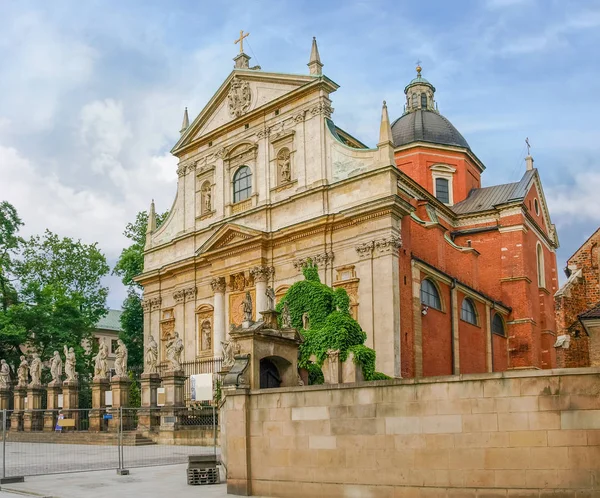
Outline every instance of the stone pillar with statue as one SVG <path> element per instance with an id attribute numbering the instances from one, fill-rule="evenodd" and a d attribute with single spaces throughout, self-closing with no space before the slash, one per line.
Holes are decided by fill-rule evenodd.
<path id="1" fill-rule="evenodd" d="M 141 376 L 141 408 L 138 413 L 138 430 L 151 430 L 160 425 L 160 415 L 157 404 L 157 391 L 161 384 L 161 380 L 158 371 L 158 346 L 152 335 L 149 335 L 144 357 L 145 369 Z"/>
<path id="2" fill-rule="evenodd" d="M 65 360 L 65 369 L 66 379 L 63 383 L 63 408 L 62 413 L 65 419 L 74 420 L 73 425 L 75 429 L 79 428 L 80 413 L 78 409 L 79 407 L 79 386 L 78 375 L 76 371 L 76 356 L 73 347 L 68 348 L 65 344 L 64 348 Z"/>
<path id="3" fill-rule="evenodd" d="M 218 345 L 225 340 L 226 327 L 225 312 L 225 298 L 226 282 L 224 277 L 219 277 L 211 280 L 211 286 L 214 293 L 213 304 L 214 311 L 213 318 L 213 340 L 215 356 L 217 356 Z"/>
<path id="4" fill-rule="evenodd" d="M 112 377 L 110 382 L 112 394 L 112 406 L 109 412 L 112 416 L 109 420 L 108 429 L 112 432 L 117 432 L 121 429 L 126 430 L 132 429 L 133 414 L 128 410 L 129 406 L 129 396 L 130 380 L 127 372 L 128 352 L 126 347 L 122 340 L 118 338 L 117 342 L 118 346 L 115 352 L 115 376 Z"/>
<path id="5" fill-rule="evenodd" d="M 103 430 L 105 426 L 104 421 L 104 416 L 106 412 L 106 393 L 109 389 L 108 370 L 108 347 L 103 338 L 99 345 L 98 353 L 94 358 L 94 373 L 92 381 L 92 408 L 89 415 L 89 430 L 93 432 L 99 432 Z"/>
<path id="6" fill-rule="evenodd" d="M 25 407 L 25 402 L 27 394 L 27 388 L 29 380 L 29 365 L 24 355 L 20 355 L 20 363 L 17 372 L 17 384 L 14 389 L 13 410 L 11 417 L 10 431 L 14 432 L 23 430 L 23 418 Z"/>
<path id="7" fill-rule="evenodd" d="M 59 408 L 59 395 L 62 394 L 62 384 L 63 362 L 58 351 L 55 351 L 50 361 L 50 371 L 52 379 L 47 388 L 47 405 L 44 417 L 43 427 L 44 431 L 54 431 L 56 426 L 57 417 Z"/>
<path id="8" fill-rule="evenodd" d="M 30 367 L 30 371 L 31 381 L 27 388 L 27 406 L 23 416 L 23 430 L 28 432 L 35 431 L 41 431 L 43 428 L 43 399 L 46 394 L 46 388 L 41 384 L 42 366 L 42 362 L 38 354 L 34 352 Z"/>
<path id="9" fill-rule="evenodd" d="M 161 410 L 161 422 L 160 426 L 161 430 L 176 430 L 178 427 L 178 417 L 181 409 L 185 407 L 184 392 L 184 386 L 186 377 L 181 366 L 181 358 L 184 346 L 178 332 L 174 332 L 174 337 L 167 342 L 166 349 L 166 353 L 169 369 L 162 376 L 162 384 L 165 391 L 165 403 Z"/>
<path id="10" fill-rule="evenodd" d="M 9 410 L 12 393 L 12 384 L 10 374 L 10 367 L 6 361 L 3 358 L 0 362 L 0 410 Z"/>
<path id="11" fill-rule="evenodd" d="M 250 270 L 250 273 L 254 279 L 256 290 L 256 310 L 259 312 L 264 311 L 269 309 L 269 301 L 266 293 L 268 282 L 274 275 L 274 268 L 271 266 L 256 266 Z"/>

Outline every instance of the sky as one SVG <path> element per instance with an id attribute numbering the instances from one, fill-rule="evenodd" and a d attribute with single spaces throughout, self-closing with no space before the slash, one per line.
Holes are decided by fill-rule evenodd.
<path id="1" fill-rule="evenodd" d="M 126 224 L 154 198 L 159 212 L 170 208 L 176 191 L 176 159 L 168 152 L 178 139 L 184 106 L 188 107 L 192 121 L 230 72 L 238 49 L 233 43 L 242 28 L 251 35 L 245 40 L 245 51 L 266 71 L 306 74 L 312 36 L 317 36 L 324 73 L 341 86 L 332 96 L 336 124 L 372 147 L 377 142 L 382 99 L 387 101 L 391 119 L 402 115 L 405 85 L 415 76 L 415 62 L 420 59 L 424 77 L 434 84 L 440 112 L 456 126 L 487 168 L 482 179 L 484 186 L 519 180 L 525 169 L 525 137 L 529 139 L 561 245 L 557 253 L 558 269 L 600 224 L 600 50 L 600 0 L 435 0 L 291 1 L 229 0 L 225 2 L 105 0 L 35 2 L 0 0 L 0 199 L 14 204 L 25 224 L 22 233 L 26 236 L 49 230 L 90 243 L 97 241 L 112 266 L 128 242 L 122 234 Z M 109 306 L 118 309 L 126 293 L 118 278 L 110 275 L 104 282 L 110 287 Z"/>

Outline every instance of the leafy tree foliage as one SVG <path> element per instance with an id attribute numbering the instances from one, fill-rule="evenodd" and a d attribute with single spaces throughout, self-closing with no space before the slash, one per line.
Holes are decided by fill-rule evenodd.
<path id="1" fill-rule="evenodd" d="M 128 294 L 122 305 L 123 311 L 121 318 L 122 331 L 120 337 L 128 348 L 129 364 L 132 368 L 143 369 L 143 312 L 141 304 L 140 286 L 133 279 L 143 271 L 143 254 L 146 237 L 146 230 L 148 222 L 148 213 L 144 210 L 137 214 L 134 222 L 126 225 L 124 235 L 131 240 L 131 245 L 123 249 L 119 258 L 113 270 L 113 274 L 120 276 L 122 281 L 128 288 Z M 157 215 L 157 226 L 161 225 L 168 215 L 168 211 Z"/>

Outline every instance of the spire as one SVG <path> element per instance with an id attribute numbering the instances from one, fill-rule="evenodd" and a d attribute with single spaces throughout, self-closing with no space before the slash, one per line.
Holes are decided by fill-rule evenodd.
<path id="1" fill-rule="evenodd" d="M 185 107 L 183 119 L 182 123 L 182 127 L 180 131 L 181 135 L 182 134 L 186 131 L 189 126 L 189 120 L 187 107 Z"/>
<path id="2" fill-rule="evenodd" d="M 145 248 L 147 249 L 151 247 L 151 238 L 152 234 L 156 229 L 157 225 L 154 200 L 152 198 L 150 209 L 148 215 L 148 220 L 146 232 L 146 239 Z"/>
<path id="3" fill-rule="evenodd" d="M 308 65 L 311 75 L 322 75 L 322 69 L 323 65 L 321 62 L 317 44 L 316 37 L 313 37 L 311 52 L 310 59 Z"/>
<path id="4" fill-rule="evenodd" d="M 380 126 L 379 142 L 378 145 L 379 146 L 383 144 L 393 143 L 392 136 L 392 132 L 388 112 L 386 101 L 384 99 L 382 109 L 382 114 Z"/>

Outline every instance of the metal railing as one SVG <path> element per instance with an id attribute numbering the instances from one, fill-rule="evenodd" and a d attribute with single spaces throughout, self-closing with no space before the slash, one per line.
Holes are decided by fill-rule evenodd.
<path id="1" fill-rule="evenodd" d="M 87 409 L 51 410 L 0 411 L 2 426 L 2 479 L 36 475 L 116 469 L 119 474 L 130 468 L 186 463 L 190 455 L 218 455 L 218 419 L 216 406 L 207 406 L 200 409 L 179 408 L 177 412 L 175 427 L 163 432 L 158 429 L 164 415 L 162 408 L 118 408 L 101 411 Z"/>

